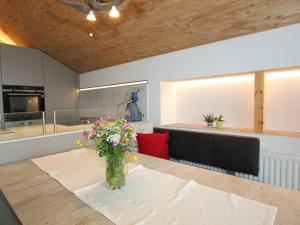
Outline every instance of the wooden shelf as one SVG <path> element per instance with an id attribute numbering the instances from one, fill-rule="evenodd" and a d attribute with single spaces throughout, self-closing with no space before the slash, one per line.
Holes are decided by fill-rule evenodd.
<path id="1" fill-rule="evenodd" d="M 206 126 L 198 124 L 174 123 L 176 124 L 171 124 L 163 126 L 164 127 L 188 129 L 191 129 L 203 131 L 208 131 L 229 133 L 246 134 L 260 134 L 271 135 L 289 137 L 295 137 L 300 138 L 300 132 L 292 131 L 282 131 L 266 130 L 262 132 L 255 132 L 255 130 L 250 128 L 241 128 L 231 127 L 227 127 L 220 129 L 215 127 L 213 128 L 209 128 Z"/>
<path id="2" fill-rule="evenodd" d="M 300 132 L 296 131 L 283 131 L 269 130 L 265 130 L 264 129 L 263 134 L 272 135 L 281 136 L 294 137 L 298 137 L 299 139 L 300 135 Z"/>
<path id="3" fill-rule="evenodd" d="M 211 128 L 209 128 L 206 126 L 198 124 L 190 124 L 180 123 L 177 123 L 173 124 L 165 125 L 165 127 L 182 128 L 189 129 L 193 129 L 209 131 L 224 132 L 245 133 L 255 133 L 254 129 L 247 128 L 243 128 L 227 127 L 220 129 L 215 127 Z"/>

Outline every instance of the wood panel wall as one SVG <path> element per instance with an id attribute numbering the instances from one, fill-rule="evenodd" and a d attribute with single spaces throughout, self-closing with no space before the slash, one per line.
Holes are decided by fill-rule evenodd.
<path id="1" fill-rule="evenodd" d="M 255 73 L 255 87 L 254 106 L 254 131 L 257 132 L 262 133 L 264 128 L 264 72 L 262 71 L 260 71 Z"/>

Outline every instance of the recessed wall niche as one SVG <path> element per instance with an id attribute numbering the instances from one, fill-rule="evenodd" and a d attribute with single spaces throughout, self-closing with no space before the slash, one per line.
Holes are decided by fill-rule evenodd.
<path id="1" fill-rule="evenodd" d="M 283 131 L 294 132 L 300 132 L 300 70 L 286 70 L 288 71 L 272 72 L 266 72 L 265 75 L 264 115 L 264 131 L 278 131 L 278 133 Z"/>
<path id="2" fill-rule="evenodd" d="M 217 116 L 222 113 L 226 121 L 226 127 L 247 128 L 253 129 L 254 119 L 254 102 L 255 80 L 255 74 L 243 74 L 245 75 L 224 76 L 209 78 L 204 78 L 189 80 L 167 81 L 161 83 L 161 123 L 164 125 L 179 123 L 190 124 L 200 124 L 205 125 L 202 114 L 214 113 Z"/>

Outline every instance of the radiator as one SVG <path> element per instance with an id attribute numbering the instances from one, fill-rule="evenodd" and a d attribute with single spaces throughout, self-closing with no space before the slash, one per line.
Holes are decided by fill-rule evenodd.
<path id="1" fill-rule="evenodd" d="M 296 190 L 300 190 L 300 158 L 296 157 L 279 154 L 268 152 L 262 152 L 260 158 L 260 165 L 259 176 L 255 176 L 247 174 L 236 172 L 235 174 L 236 176 L 261 182 L 279 186 Z M 171 159 L 173 160 L 182 163 L 202 168 L 212 170 L 218 172 L 224 173 L 228 172 L 219 168 L 206 165 L 183 160 Z"/>

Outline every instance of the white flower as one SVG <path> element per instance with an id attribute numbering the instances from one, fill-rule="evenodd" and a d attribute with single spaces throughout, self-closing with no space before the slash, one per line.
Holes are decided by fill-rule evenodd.
<path id="1" fill-rule="evenodd" d="M 112 134 L 114 135 L 109 135 L 106 140 L 107 142 L 112 143 L 114 147 L 118 145 L 119 144 L 121 139 L 121 135 L 119 134 Z"/>

